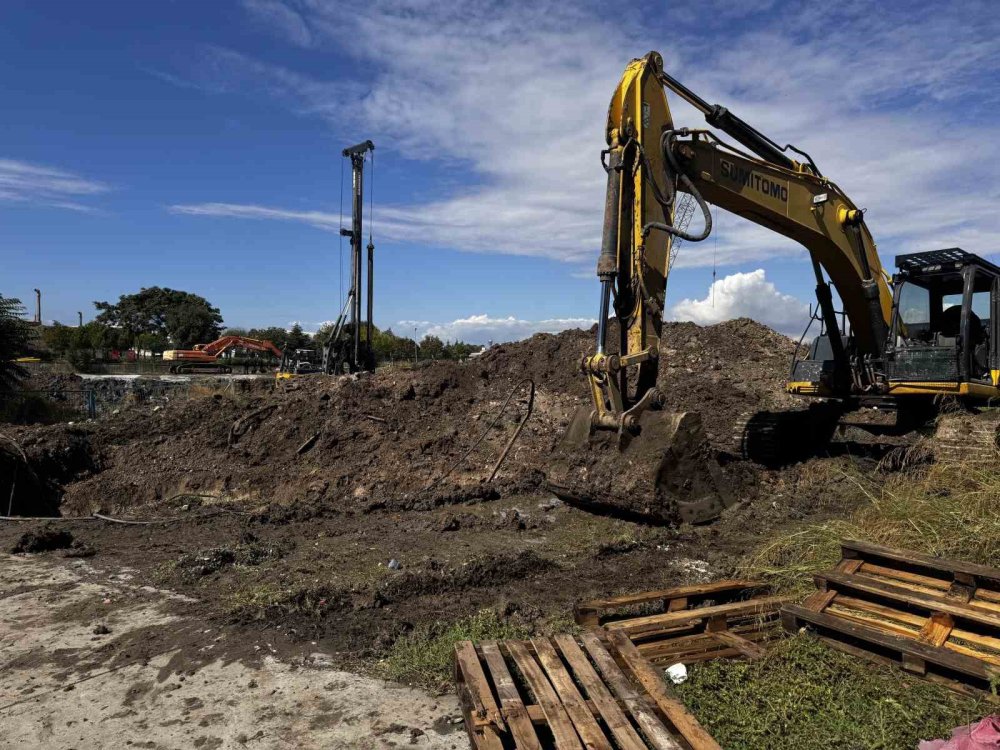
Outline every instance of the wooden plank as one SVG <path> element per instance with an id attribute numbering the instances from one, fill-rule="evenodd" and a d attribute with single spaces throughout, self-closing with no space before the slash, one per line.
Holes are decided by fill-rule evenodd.
<path id="1" fill-rule="evenodd" d="M 541 750 L 541 746 L 529 716 L 497 643 L 492 641 L 481 643 L 479 648 L 490 670 L 504 716 L 518 750 Z"/>
<path id="2" fill-rule="evenodd" d="M 665 602 L 668 611 L 676 611 L 680 608 L 687 606 L 691 599 L 699 599 L 715 595 L 734 593 L 744 590 L 758 589 L 762 587 L 761 583 L 745 580 L 723 580 L 705 584 L 697 584 L 649 591 L 591 600 L 577 604 L 574 608 L 574 618 L 577 624 L 586 627 L 598 627 L 602 614 L 612 614 L 606 611 L 625 607 L 661 601 Z"/>
<path id="3" fill-rule="evenodd" d="M 738 591 L 749 588 L 760 588 L 762 583 L 746 580 L 732 580 L 728 579 L 709 583 L 689 585 L 665 589 L 641 592 L 600 599 L 590 600 L 582 604 L 592 608 L 606 609 L 678 598 L 686 598 Z"/>
<path id="4" fill-rule="evenodd" d="M 878 596 L 924 608 L 930 611 L 940 611 L 961 619 L 974 622 L 994 628 L 1000 628 L 1000 613 L 992 612 L 978 607 L 974 604 L 957 604 L 942 597 L 916 592 L 909 589 L 880 581 L 861 575 L 845 575 L 833 572 L 828 572 L 815 575 L 816 584 L 824 589 L 832 585 L 840 591 L 848 590 Z"/>
<path id="5" fill-rule="evenodd" d="M 500 733 L 503 722 L 498 709 L 493 711 L 485 706 L 492 704 L 495 709 L 495 702 L 482 670 L 478 657 L 473 646 L 470 660 L 468 655 L 459 643 L 455 650 L 454 671 L 457 694 L 462 711 L 466 730 L 473 748 L 477 750 L 504 750 Z M 474 663 L 479 674 L 469 666 Z"/>
<path id="6" fill-rule="evenodd" d="M 832 613 L 837 616 L 864 626 L 871 627 L 898 635 L 902 637 L 919 640 L 921 630 L 905 628 L 892 623 L 862 616 L 852 612 L 838 610 Z M 966 655 L 993 666 L 1000 667 L 1000 656 L 994 653 L 989 653 L 969 648 L 953 642 L 945 642 L 939 647 L 960 654 Z M 957 637 L 957 630 L 951 633 Z M 917 618 L 922 620 L 926 618 Z"/>
<path id="7" fill-rule="evenodd" d="M 766 652 L 761 646 L 747 639 L 728 631 L 712 632 L 712 637 L 724 645 L 734 648 L 747 658 L 756 659 L 763 657 Z"/>
<path id="8" fill-rule="evenodd" d="M 461 670 L 464 680 L 470 689 L 474 710 L 477 716 L 498 727 L 500 731 L 506 731 L 506 726 L 503 720 L 500 709 L 494 698 L 473 643 L 469 641 L 463 641 L 455 645 L 455 656 L 456 666 Z"/>
<path id="9" fill-rule="evenodd" d="M 602 674 L 606 683 L 618 698 L 622 700 L 647 740 L 658 750 L 683 750 L 660 720 L 635 689 L 593 632 L 587 632 L 580 636 L 583 645 Z"/>
<path id="10" fill-rule="evenodd" d="M 954 628 L 954 621 L 952 617 L 947 614 L 938 612 L 931 615 L 927 620 L 918 637 L 920 641 L 932 646 L 939 647 L 943 646 L 950 636 Z"/>
<path id="11" fill-rule="evenodd" d="M 847 574 L 851 574 L 857 572 L 862 566 L 863 560 L 859 558 L 851 559 L 845 558 L 840 561 L 836 567 L 837 571 Z"/>
<path id="12" fill-rule="evenodd" d="M 721 750 L 721 748 L 683 704 L 668 693 L 665 685 L 658 672 L 644 659 L 631 641 L 624 633 L 614 632 L 609 634 L 609 640 L 635 678 L 643 687 L 667 719 L 690 745 L 693 750 Z"/>
<path id="13" fill-rule="evenodd" d="M 554 637 L 556 644 L 590 699 L 621 750 L 647 750 L 647 746 L 635 730 L 619 704 L 609 691 L 572 635 L 561 634 Z"/>
<path id="14" fill-rule="evenodd" d="M 902 612 L 865 600 L 843 596 L 838 599 L 838 604 L 845 608 L 868 612 L 921 628 L 926 619 L 923 615 Z M 958 628 L 953 628 L 951 636 L 995 651 L 1000 652 L 1000 637 L 987 636 Z"/>
<path id="15" fill-rule="evenodd" d="M 652 615 L 607 623 L 604 627 L 609 630 L 620 630 L 634 636 L 654 634 L 666 628 L 683 626 L 701 622 L 718 615 L 725 615 L 731 617 L 749 615 L 775 611 L 783 605 L 792 601 L 792 597 L 784 596 L 769 596 L 754 599 L 677 612 Z"/>
<path id="16" fill-rule="evenodd" d="M 584 745 L 589 750 L 612 750 L 611 746 L 602 730 L 554 648 L 547 638 L 536 638 L 531 640 L 535 653 Z"/>
<path id="17" fill-rule="evenodd" d="M 932 556 L 913 551 L 897 549 L 855 540 L 845 540 L 841 542 L 842 552 L 851 552 L 854 556 L 877 557 L 900 563 L 912 565 L 949 574 L 962 573 L 984 581 L 988 581 L 1000 587 L 1000 569 L 982 565 Z"/>
<path id="18" fill-rule="evenodd" d="M 803 601 L 802 606 L 817 612 L 821 612 L 828 607 L 837 595 L 837 591 L 816 591 L 811 594 Z"/>
<path id="19" fill-rule="evenodd" d="M 990 680 L 986 665 L 980 660 L 948 650 L 931 647 L 913 639 L 902 637 L 872 628 L 852 623 L 840 617 L 824 613 L 816 613 L 797 605 L 788 605 L 782 611 L 783 619 L 787 618 L 794 623 L 793 628 L 797 630 L 797 622 L 805 622 L 859 640 L 869 642 L 890 650 L 926 661 L 981 680 Z"/>
<path id="20" fill-rule="evenodd" d="M 554 690 L 540 667 L 523 643 L 516 641 L 504 641 L 504 645 L 513 659 L 542 709 L 548 722 L 554 738 L 557 750 L 582 750 L 582 746 L 572 722 Z"/>

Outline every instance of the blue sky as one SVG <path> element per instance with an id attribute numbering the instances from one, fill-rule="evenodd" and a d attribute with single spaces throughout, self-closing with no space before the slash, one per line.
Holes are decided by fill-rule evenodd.
<path id="1" fill-rule="evenodd" d="M 897 253 L 957 245 L 989 257 L 997 247 L 999 15 L 990 3 L 779 3 L 767 1 L 640 4 L 617 16 L 604 4 L 531 3 L 275 0 L 80 3 L 6 0 L 0 10 L 0 292 L 30 303 L 34 286 L 44 289 L 44 318 L 74 321 L 77 309 L 92 317 L 92 303 L 156 284 L 201 293 L 221 308 L 228 325 L 317 325 L 336 316 L 341 300 L 339 217 L 341 148 L 365 138 L 375 140 L 376 323 L 481 342 L 588 323 L 595 315 L 598 288 L 592 274 L 600 235 L 604 177 L 597 161 L 608 99 L 628 59 L 657 48 L 669 70 L 707 99 L 725 104 L 781 143 L 792 142 L 811 152 L 823 170 L 862 206 L 886 264 Z M 798 330 L 814 285 L 804 249 L 719 211 L 715 236 L 700 245 L 684 245 L 669 286 L 668 315 L 705 323 L 747 313 L 786 331 Z M 688 106 L 672 100 L 676 122 L 693 126 L 704 123 Z"/>

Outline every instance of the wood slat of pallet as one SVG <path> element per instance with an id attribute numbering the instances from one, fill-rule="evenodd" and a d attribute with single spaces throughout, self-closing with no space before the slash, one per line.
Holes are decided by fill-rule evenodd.
<path id="1" fill-rule="evenodd" d="M 927 576 L 865 561 L 858 572 L 877 578 L 885 578 L 903 581 L 909 584 L 916 590 L 931 594 L 947 592 L 951 589 L 952 581 Z M 981 587 L 976 590 L 973 601 L 983 607 L 1000 611 L 1000 592 Z"/>
<path id="2" fill-rule="evenodd" d="M 817 591 L 812 593 L 803 601 L 802 605 L 816 612 L 822 612 L 829 606 L 837 595 L 836 590 L 830 590 L 826 591 Z"/>
<path id="3" fill-rule="evenodd" d="M 683 750 L 650 707 L 631 684 L 593 632 L 587 632 L 580 636 L 583 646 L 590 655 L 607 684 L 617 697 L 622 700 L 648 742 L 657 750 Z"/>
<path id="4" fill-rule="evenodd" d="M 843 557 L 877 557 L 908 565 L 913 565 L 951 575 L 957 574 L 973 577 L 983 583 L 990 583 L 993 588 L 1000 588 L 1000 576 L 997 569 L 982 565 L 945 559 L 907 550 L 901 550 L 855 540 L 844 540 L 841 544 Z"/>
<path id="5" fill-rule="evenodd" d="M 823 590 L 828 590 L 832 585 L 838 592 L 851 591 L 878 596 L 935 611 L 943 612 L 967 621 L 971 621 L 994 628 L 1000 628 L 1000 613 L 993 612 L 973 604 L 956 603 L 943 596 L 920 593 L 904 587 L 891 584 L 861 575 L 845 575 L 832 572 L 818 574 L 814 577 L 818 587 Z"/>
<path id="6" fill-rule="evenodd" d="M 936 612 L 929 617 L 919 633 L 918 638 L 920 641 L 932 646 L 939 647 L 943 646 L 950 636 L 954 628 L 954 619 L 949 615 L 944 613 Z"/>
<path id="7" fill-rule="evenodd" d="M 468 640 L 455 645 L 455 665 L 456 679 L 460 693 L 460 701 L 467 709 L 466 718 L 471 737 L 476 747 L 485 750 L 502 750 L 502 743 L 498 733 L 507 731 L 499 707 L 496 703 L 473 644 Z"/>
<path id="8" fill-rule="evenodd" d="M 648 750 L 647 746 L 634 728 L 626 715 L 597 673 L 573 636 L 561 633 L 553 638 L 556 644 L 590 699 L 621 750 Z"/>
<path id="9" fill-rule="evenodd" d="M 858 610 L 875 614 L 881 617 L 912 625 L 917 629 L 921 628 L 926 620 L 924 616 L 900 611 L 865 600 L 842 596 L 837 599 L 838 605 L 848 609 Z M 987 636 L 958 628 L 953 628 L 951 636 L 980 646 L 1000 652 L 1000 637 Z"/>
<path id="10" fill-rule="evenodd" d="M 920 640 L 922 630 L 906 628 L 886 621 L 867 617 L 854 612 L 837 610 L 830 613 L 863 626 L 873 628 L 907 638 Z M 946 649 L 955 653 L 969 656 L 996 667 L 1000 667 L 1000 655 L 993 653 L 986 653 L 978 649 L 974 649 L 957 643 L 945 641 L 938 648 Z M 950 631 L 955 634 L 954 630 Z"/>
<path id="11" fill-rule="evenodd" d="M 675 612 L 653 615 L 606 623 L 604 627 L 609 630 L 620 630 L 632 636 L 654 635 L 667 629 L 702 622 L 719 615 L 730 617 L 750 615 L 776 610 L 793 599 L 789 596 L 769 596 L 755 599 Z"/>
<path id="12" fill-rule="evenodd" d="M 747 639 L 728 631 L 718 631 L 712 633 L 712 637 L 719 642 L 736 650 L 744 656 L 750 659 L 755 659 L 762 658 L 766 651 L 759 645 Z"/>
<path id="13" fill-rule="evenodd" d="M 696 658 L 705 653 L 713 654 L 723 649 L 723 645 L 711 633 L 699 633 L 679 638 L 671 638 L 635 643 L 644 658 L 657 662 L 672 659 L 669 663 L 681 661 L 687 663 L 690 658 Z M 758 628 L 754 626 L 731 627 L 729 631 L 749 641 L 756 643 L 763 643 L 777 636 L 779 632 L 776 620 L 765 628 Z"/>
<path id="14" fill-rule="evenodd" d="M 925 662 L 929 662 L 983 681 L 989 681 L 989 675 L 986 664 L 978 659 L 946 649 L 936 648 L 920 642 L 913 638 L 902 637 L 877 628 L 855 623 L 839 616 L 825 613 L 818 613 L 797 605 L 788 605 L 783 609 L 782 614 L 787 630 L 797 630 L 799 626 L 803 622 L 864 642 L 868 642 L 900 654 L 909 658 L 903 660 L 905 666 L 912 666 L 912 662 L 907 665 L 908 660 L 916 659 Z"/>
<path id="15" fill-rule="evenodd" d="M 577 605 L 574 609 L 574 616 L 577 623 L 585 627 L 596 627 L 603 612 L 624 607 L 660 601 L 666 601 L 668 611 L 676 611 L 690 599 L 737 592 L 748 589 L 759 588 L 760 584 L 752 581 L 740 580 L 724 580 L 705 584 L 700 584 L 643 592 L 587 601 Z"/>
<path id="16" fill-rule="evenodd" d="M 535 732 L 531 720 L 523 703 L 497 643 L 491 641 L 481 643 L 479 648 L 490 671 L 500 702 L 504 718 L 519 750 L 541 750 L 541 745 Z"/>
<path id="17" fill-rule="evenodd" d="M 506 640 L 503 644 L 514 661 L 542 709 L 554 738 L 557 750 L 582 750 L 582 745 L 572 722 L 558 696 L 539 665 L 522 642 Z"/>
<path id="18" fill-rule="evenodd" d="M 590 750 L 613 750 L 604 733 L 574 682 L 555 649 L 547 638 L 536 638 L 531 641 L 536 655 L 586 748 Z"/>
<path id="19" fill-rule="evenodd" d="M 662 679 L 655 669 L 643 658 L 637 648 L 625 634 L 620 632 L 608 632 L 608 639 L 621 657 L 634 678 L 641 684 L 667 719 L 688 743 L 693 750 L 721 750 L 720 747 L 682 703 L 669 695 Z"/>

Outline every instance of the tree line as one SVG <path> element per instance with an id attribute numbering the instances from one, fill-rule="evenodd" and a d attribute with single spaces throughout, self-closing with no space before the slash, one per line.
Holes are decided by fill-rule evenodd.
<path id="1" fill-rule="evenodd" d="M 64 325 L 58 322 L 41 328 L 40 334 L 46 349 L 80 367 L 86 366 L 94 358 L 109 359 L 111 352 L 133 350 L 158 354 L 167 349 L 184 349 L 214 340 L 224 333 L 272 341 L 281 350 L 310 349 L 321 351 L 332 332 L 332 325 L 325 325 L 312 335 L 297 324 L 286 330 L 280 327 L 256 328 L 223 328 L 223 318 L 219 310 L 203 297 L 189 292 L 151 286 L 133 294 L 120 295 L 118 302 L 94 301 L 98 313 L 94 320 L 82 326 Z M 460 342 L 442 341 L 438 336 L 426 335 L 420 341 L 396 335 L 389 327 L 384 330 L 373 327 L 373 348 L 377 362 L 411 361 L 415 359 L 462 359 L 479 350 L 478 346 Z M 31 329 L 23 319 L 24 311 L 20 301 L 0 296 L 0 327 L 0 354 L 0 363 L 9 364 L 16 356 L 11 353 L 23 350 L 31 336 Z M 0 367 L 0 389 L 6 376 L 15 369 Z"/>

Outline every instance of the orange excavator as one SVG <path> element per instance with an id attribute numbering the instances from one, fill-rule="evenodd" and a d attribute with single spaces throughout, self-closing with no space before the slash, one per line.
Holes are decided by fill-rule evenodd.
<path id="1" fill-rule="evenodd" d="M 168 350 L 163 353 L 164 361 L 176 362 L 170 368 L 170 372 L 175 374 L 202 373 L 228 374 L 232 372 L 232 367 L 220 361 L 221 355 L 232 349 L 241 349 L 254 352 L 269 353 L 281 360 L 284 353 L 270 341 L 235 335 L 222 337 L 208 344 L 197 344 L 191 349 Z"/>

